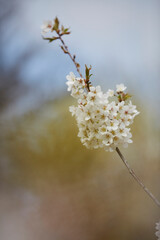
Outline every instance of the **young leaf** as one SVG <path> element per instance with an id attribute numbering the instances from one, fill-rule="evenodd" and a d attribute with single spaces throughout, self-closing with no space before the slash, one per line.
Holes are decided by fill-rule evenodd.
<path id="1" fill-rule="evenodd" d="M 44 40 L 48 40 L 50 42 L 54 42 L 52 41 L 56 40 L 60 38 L 58 37 L 47 38 L 43 37 Z"/>
<path id="2" fill-rule="evenodd" d="M 126 100 L 132 97 L 132 96 L 127 93 L 127 94 L 124 95 L 124 100 Z"/>
<path id="3" fill-rule="evenodd" d="M 85 65 L 85 71 L 86 77 L 86 81 L 89 82 L 90 76 L 91 78 L 92 74 L 90 74 L 90 71 L 92 67 L 90 65 L 90 68 L 87 67 L 87 65 Z"/>
<path id="4" fill-rule="evenodd" d="M 64 32 L 65 30 L 64 26 L 62 24 L 61 29 L 61 31 Z"/>
<path id="5" fill-rule="evenodd" d="M 57 17 L 56 17 L 54 21 L 54 23 L 53 30 L 58 31 L 59 29 L 59 21 Z"/>
<path id="6" fill-rule="evenodd" d="M 64 33 L 68 32 L 69 28 L 67 28 L 63 30 Z"/>

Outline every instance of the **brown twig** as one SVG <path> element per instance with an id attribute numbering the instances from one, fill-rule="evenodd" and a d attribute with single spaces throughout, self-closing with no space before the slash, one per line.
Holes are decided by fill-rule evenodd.
<path id="1" fill-rule="evenodd" d="M 127 168 L 129 172 L 132 176 L 143 189 L 152 199 L 156 204 L 159 208 L 160 207 L 160 203 L 156 198 L 145 186 L 141 181 L 136 175 L 132 168 L 129 166 L 129 164 L 125 158 L 122 154 L 118 147 L 116 147 L 116 151 L 121 159 L 122 159 L 123 162 Z"/>
<path id="2" fill-rule="evenodd" d="M 64 52 L 64 53 L 68 54 L 70 58 L 74 64 L 78 73 L 79 73 L 80 77 L 83 78 L 83 76 L 81 72 L 80 71 L 80 67 L 79 63 L 77 63 L 75 59 L 76 57 L 74 54 L 73 57 L 69 51 L 68 47 L 65 43 L 61 36 L 61 34 L 57 32 L 57 33 L 59 37 L 60 42 L 61 40 L 62 45 L 61 47 Z M 89 80 L 85 79 L 84 79 L 85 80 L 86 88 L 88 92 L 90 91 L 89 86 Z"/>
<path id="3" fill-rule="evenodd" d="M 78 63 L 75 61 L 75 55 L 72 56 L 68 49 L 68 48 L 65 43 L 60 34 L 58 33 L 57 33 L 62 44 L 64 48 L 66 55 L 67 53 L 73 62 L 75 66 L 77 71 L 79 74 L 82 79 L 83 77 L 80 71 Z"/>

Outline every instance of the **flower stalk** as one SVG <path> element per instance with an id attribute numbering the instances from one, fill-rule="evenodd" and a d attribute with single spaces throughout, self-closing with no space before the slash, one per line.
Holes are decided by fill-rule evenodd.
<path id="1" fill-rule="evenodd" d="M 130 166 L 126 159 L 125 158 L 122 154 L 118 147 L 116 147 L 116 151 L 126 167 L 131 175 L 137 182 L 148 195 L 155 203 L 158 207 L 160 207 L 160 203 L 157 199 L 149 190 L 142 182 L 137 176 L 134 171 Z"/>

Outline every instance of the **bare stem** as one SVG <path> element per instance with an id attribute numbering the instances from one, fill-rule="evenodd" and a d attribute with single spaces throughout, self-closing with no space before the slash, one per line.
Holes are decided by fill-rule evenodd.
<path id="1" fill-rule="evenodd" d="M 60 34 L 58 33 L 57 33 L 62 44 L 66 52 L 66 55 L 67 53 L 73 62 L 75 66 L 77 71 L 82 79 L 83 77 L 78 66 L 77 67 L 77 62 L 75 60 L 75 56 L 74 55 L 72 56 L 68 49 L 68 48 L 65 43 Z"/>
<path id="2" fill-rule="evenodd" d="M 74 64 L 78 73 L 79 73 L 80 77 L 83 78 L 83 76 L 81 72 L 80 71 L 80 65 L 76 62 L 75 57 L 77 56 L 73 55 L 73 57 L 69 51 L 68 46 L 67 46 L 62 38 L 60 33 L 58 31 L 57 33 L 59 37 L 59 41 L 60 40 L 63 46 L 63 49 L 64 53 L 68 54 L 70 58 Z M 89 84 L 87 80 L 85 78 L 86 88 L 88 92 L 90 91 L 89 86 Z"/>
<path id="3" fill-rule="evenodd" d="M 136 175 L 132 168 L 129 166 L 129 164 L 125 158 L 122 154 L 118 147 L 116 147 L 116 151 L 120 157 L 127 168 L 129 172 L 132 176 L 143 189 L 150 197 L 155 202 L 158 207 L 160 207 L 160 203 L 156 198 L 145 186 L 141 181 Z"/>

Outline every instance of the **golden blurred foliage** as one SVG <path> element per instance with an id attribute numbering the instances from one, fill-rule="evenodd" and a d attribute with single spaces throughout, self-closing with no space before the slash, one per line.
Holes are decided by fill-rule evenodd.
<path id="1" fill-rule="evenodd" d="M 77 136 L 78 131 L 75 120 L 70 114 L 68 110 L 69 105 L 73 104 L 70 98 L 65 97 L 54 102 L 48 102 L 36 110 L 28 113 L 21 117 L 6 121 L 1 121 L 1 132 L 0 136 L 1 142 L 1 189 L 2 196 L 0 202 L 1 205 L 0 210 L 1 215 L 9 214 L 7 209 L 9 205 L 9 211 L 18 211 L 20 205 L 25 210 L 26 204 L 22 196 L 29 192 L 38 199 L 33 208 L 25 216 L 26 220 L 24 229 L 30 234 L 28 239 L 40 240 L 44 239 L 48 240 L 52 239 L 75 240 L 94 240 L 141 239 L 150 240 L 155 239 L 154 234 L 154 225 L 160 215 L 156 206 L 130 176 L 116 153 L 109 153 L 102 150 L 89 150 L 84 147 Z M 153 193 L 160 198 L 160 177 L 159 140 L 160 132 L 153 119 L 152 114 L 140 109 L 141 114 L 137 118 L 132 128 L 134 144 L 129 145 L 128 149 L 121 149 L 122 151 L 137 174 Z M 23 192 L 23 194 L 16 192 L 18 191 Z M 19 215 L 15 215 L 19 220 Z"/>

